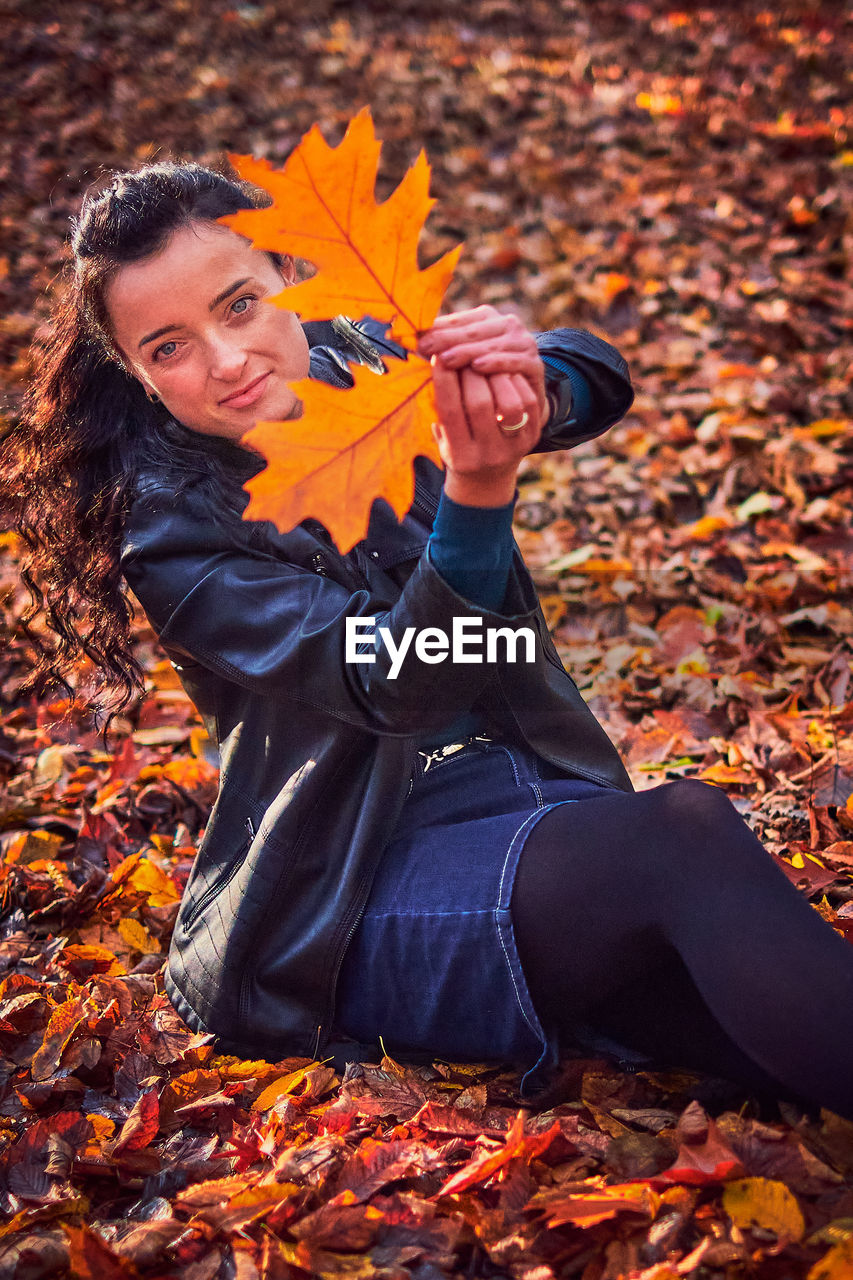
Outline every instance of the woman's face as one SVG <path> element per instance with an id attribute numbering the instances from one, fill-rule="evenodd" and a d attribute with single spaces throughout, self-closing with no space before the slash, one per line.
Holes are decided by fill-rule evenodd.
<path id="1" fill-rule="evenodd" d="M 265 302 L 288 284 L 266 253 L 252 249 L 248 240 L 225 227 L 199 220 L 175 231 L 160 252 L 119 269 L 106 286 L 105 301 L 113 337 L 133 373 L 149 392 L 155 392 L 177 421 L 198 432 L 238 440 L 257 421 L 278 421 L 299 415 L 299 401 L 287 383 L 309 374 L 308 342 L 296 314 Z"/>

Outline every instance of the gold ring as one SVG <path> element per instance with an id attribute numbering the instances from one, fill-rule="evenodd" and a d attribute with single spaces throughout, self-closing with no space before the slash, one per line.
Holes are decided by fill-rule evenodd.
<path id="1" fill-rule="evenodd" d="M 508 434 L 512 434 L 525 426 L 529 420 L 529 414 L 525 411 L 520 421 L 510 426 L 505 425 L 501 414 L 496 417 L 502 431 Z"/>

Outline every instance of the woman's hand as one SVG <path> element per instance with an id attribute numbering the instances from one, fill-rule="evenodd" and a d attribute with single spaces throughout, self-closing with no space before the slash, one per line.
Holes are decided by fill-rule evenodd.
<path id="1" fill-rule="evenodd" d="M 434 434 L 447 472 L 444 487 L 448 497 L 468 505 L 502 505 L 513 498 L 518 462 L 537 444 L 548 415 L 543 366 L 533 336 L 526 331 L 516 317 L 503 315 L 490 306 L 485 306 L 439 318 L 419 341 L 418 352 L 432 359 L 438 419 Z M 503 429 L 521 421 L 527 415 L 526 424 L 514 432 Z"/>
<path id="2" fill-rule="evenodd" d="M 544 366 L 534 338 L 516 316 L 502 314 L 489 304 L 444 316 L 439 316 L 419 340 L 417 351 L 427 358 L 436 357 L 436 364 L 456 370 L 469 366 L 477 373 L 489 377 L 497 410 L 508 422 L 517 421 L 521 389 L 519 378 L 527 379 L 539 407 L 539 427 L 544 427 L 548 414 Z"/>
<path id="3" fill-rule="evenodd" d="M 506 421 L 508 427 L 527 416 L 527 422 L 517 430 L 507 431 L 498 420 L 498 412 L 490 379 L 464 367 L 457 373 L 436 362 L 432 371 L 438 421 L 433 430 L 446 473 L 443 487 L 448 497 L 463 504 L 477 506 L 499 506 L 511 501 L 515 490 L 515 478 L 520 460 L 534 448 L 541 435 L 537 403 L 529 384 L 522 377 L 517 388 L 513 382 L 513 393 L 518 398 Z"/>

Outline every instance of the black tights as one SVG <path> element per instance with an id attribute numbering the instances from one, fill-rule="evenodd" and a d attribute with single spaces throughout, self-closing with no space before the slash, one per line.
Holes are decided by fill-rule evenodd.
<path id="1" fill-rule="evenodd" d="M 752 1088 L 819 1104 L 853 1120 L 853 948 L 826 923 L 787 879 L 720 789 L 686 779 L 632 795 L 613 791 L 548 811 L 530 832 L 519 866 L 511 906 L 519 952 L 535 1008 L 571 1044 L 573 1023 L 582 1020 L 613 1039 L 651 1055 L 657 1063 L 709 1072 Z"/>

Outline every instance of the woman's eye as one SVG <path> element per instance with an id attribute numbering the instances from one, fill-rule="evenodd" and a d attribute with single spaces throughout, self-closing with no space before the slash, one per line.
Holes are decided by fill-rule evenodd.
<path id="1" fill-rule="evenodd" d="M 240 315 L 244 314 L 250 309 L 250 305 L 254 299 L 251 295 L 246 295 L 235 300 L 232 306 L 232 313 Z"/>
<path id="2" fill-rule="evenodd" d="M 154 354 L 155 361 L 162 358 L 167 359 L 174 355 L 178 345 L 175 341 L 169 341 L 160 345 L 156 350 Z"/>

